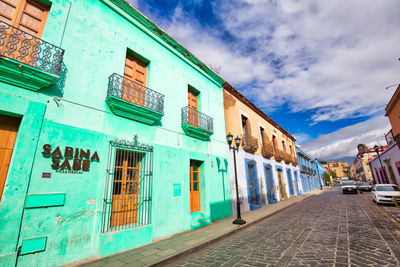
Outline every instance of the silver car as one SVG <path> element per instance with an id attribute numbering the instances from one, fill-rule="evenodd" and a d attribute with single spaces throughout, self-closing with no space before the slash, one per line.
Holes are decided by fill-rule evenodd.
<path id="1" fill-rule="evenodd" d="M 360 192 L 363 191 L 371 191 L 372 189 L 372 185 L 367 182 L 361 182 L 357 184 L 358 189 Z"/>
<path id="2" fill-rule="evenodd" d="M 343 194 L 348 193 L 358 193 L 357 187 L 355 181 L 349 180 L 345 181 L 342 181 L 341 183 L 341 187 Z"/>

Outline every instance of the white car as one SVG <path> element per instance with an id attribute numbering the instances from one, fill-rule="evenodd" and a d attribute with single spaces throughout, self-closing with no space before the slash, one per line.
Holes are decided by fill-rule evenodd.
<path id="1" fill-rule="evenodd" d="M 348 192 L 356 193 L 357 195 L 358 191 L 355 181 L 349 180 L 345 181 L 342 181 L 341 184 L 342 193 L 344 194 Z"/>
<path id="2" fill-rule="evenodd" d="M 393 196 L 400 196 L 400 190 L 398 186 L 394 184 L 376 184 L 371 191 L 373 196 L 373 201 L 377 203 L 378 204 L 383 203 L 394 204 Z"/>

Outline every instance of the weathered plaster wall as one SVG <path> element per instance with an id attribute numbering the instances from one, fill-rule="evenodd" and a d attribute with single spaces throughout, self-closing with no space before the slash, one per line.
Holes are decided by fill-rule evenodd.
<path id="1" fill-rule="evenodd" d="M 201 210 L 205 217 L 205 224 L 231 215 L 231 200 L 229 175 L 225 136 L 222 93 L 221 85 L 166 48 L 156 37 L 139 28 L 113 11 L 101 1 L 53 1 L 42 39 L 65 48 L 63 81 L 58 84 L 37 93 L 6 84 L 0 83 L 0 113 L 13 114 L 23 118 L 19 131 L 0 208 L 0 264 L 14 265 L 17 247 L 25 239 L 41 236 L 48 236 L 46 251 L 19 257 L 19 264 L 34 266 L 55 266 L 90 257 L 108 255 L 146 244 L 160 237 L 191 229 L 194 225 L 189 205 L 189 159 L 204 161 L 201 168 Z M 152 225 L 104 234 L 100 233 L 109 143 L 114 138 L 131 140 L 137 134 L 140 142 L 154 146 L 152 217 Z M 114 73 L 123 74 L 127 48 L 150 60 L 147 86 L 165 95 L 164 116 L 159 124 L 151 126 L 113 115 L 105 103 L 108 86 L 108 77 Z M 60 174 L 51 169 L 51 159 L 45 158 L 41 154 L 44 143 L 63 148 L 67 146 L 91 149 L 99 154 L 101 162 L 92 162 L 89 173 L 79 174 Z M 212 117 L 214 121 L 214 133 L 209 141 L 202 141 L 185 135 L 181 127 L 181 108 L 187 105 L 187 94 L 188 84 L 200 91 L 200 111 Z M 24 210 L 25 193 L 31 194 L 48 193 L 66 193 L 65 206 Z M 182 196 L 173 196 L 173 184 L 181 184 Z M 52 172 L 52 179 L 41 178 L 42 172 Z M 21 233 L 17 244 L 19 229 Z"/>
<path id="2" fill-rule="evenodd" d="M 279 149 L 283 150 L 282 144 L 282 140 L 284 140 L 288 150 L 290 144 L 295 152 L 294 142 L 271 124 L 264 119 L 245 104 L 228 92 L 224 89 L 225 113 L 225 124 L 227 133 L 230 132 L 234 137 L 237 136 L 243 137 L 241 116 L 243 115 L 249 119 L 251 127 L 251 132 L 252 136 L 258 139 L 258 148 L 255 154 L 261 155 L 261 142 L 260 127 L 263 127 L 265 132 L 272 143 L 272 135 L 275 135 L 277 139 L 277 145 Z M 295 153 L 292 155 L 296 156 Z"/>
<path id="3" fill-rule="evenodd" d="M 262 204 L 267 206 L 266 178 L 264 169 L 266 164 L 270 166 L 272 170 L 275 188 L 274 188 L 276 196 L 278 200 L 281 198 L 278 187 L 279 183 L 278 179 L 277 168 L 282 167 L 285 184 L 285 189 L 289 197 L 289 186 L 287 170 L 288 168 L 290 170 L 293 180 L 292 179 L 293 186 L 295 186 L 294 177 L 293 179 L 295 173 L 299 173 L 298 167 L 294 167 L 291 165 L 275 162 L 277 161 L 266 159 L 259 155 L 252 154 L 240 149 L 236 156 L 238 179 L 239 198 L 241 199 L 241 211 L 250 211 L 249 194 L 246 176 L 246 172 L 245 159 L 253 160 L 256 162 L 257 176 Z M 236 213 L 236 192 L 234 172 L 233 156 L 232 151 L 229 151 L 229 172 L 232 173 L 230 185 L 232 197 L 232 210 L 235 215 Z M 298 177 L 297 180 L 297 187 L 302 193 L 302 186 Z M 299 191 L 294 193 L 298 195 Z"/>
<path id="4" fill-rule="evenodd" d="M 400 185 L 400 153 L 399 147 L 395 144 L 390 145 L 387 149 L 380 153 L 380 156 L 382 164 L 385 168 L 389 182 L 394 183 L 398 185 Z M 376 174 L 375 170 L 378 170 L 379 175 L 380 175 L 379 171 L 381 168 L 380 162 L 378 158 L 379 157 L 377 157 L 370 161 L 369 162 L 370 166 L 373 172 L 373 175 L 376 176 Z"/>

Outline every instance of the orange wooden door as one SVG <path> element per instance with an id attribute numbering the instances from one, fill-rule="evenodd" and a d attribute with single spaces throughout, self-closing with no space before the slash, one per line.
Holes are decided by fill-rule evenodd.
<path id="1" fill-rule="evenodd" d="M 194 162 L 191 162 L 190 165 L 190 209 L 191 213 L 200 211 L 200 171 L 198 163 Z"/>
<path id="2" fill-rule="evenodd" d="M 20 123 L 20 119 L 8 116 L 0 115 L 0 199 L 2 194 L 8 170 L 15 141 L 17 134 L 18 128 Z"/>
<path id="3" fill-rule="evenodd" d="M 138 105 L 145 106 L 146 98 L 146 82 L 147 68 L 147 64 L 131 55 L 127 53 L 125 64 L 124 77 L 129 80 L 124 80 L 124 85 L 122 95 L 122 99 L 123 99 Z"/>
<path id="4" fill-rule="evenodd" d="M 13 26 L 38 38 L 41 38 L 45 25 L 49 9 L 47 6 L 38 1 L 30 0 L 0 0 L 0 19 Z M 5 56 L 25 63 L 34 67 L 39 46 L 39 42 L 33 38 L 31 38 L 27 35 L 19 35 L 20 40 L 11 39 L 7 38 L 3 47 L 0 48 L 2 52 L 9 50 L 4 47 L 8 44 L 16 43 L 16 48 L 12 53 L 12 55 L 6 53 Z M 13 35 L 11 28 L 8 32 L 9 36 Z"/>
<path id="5" fill-rule="evenodd" d="M 188 89 L 188 123 L 196 127 L 198 127 L 198 93 L 190 89 Z"/>
<path id="6" fill-rule="evenodd" d="M 138 219 L 138 201 L 140 181 L 140 168 L 141 154 L 128 151 L 117 150 L 114 174 L 113 189 L 112 206 L 110 227 L 114 227 L 115 226 L 136 223 Z"/>

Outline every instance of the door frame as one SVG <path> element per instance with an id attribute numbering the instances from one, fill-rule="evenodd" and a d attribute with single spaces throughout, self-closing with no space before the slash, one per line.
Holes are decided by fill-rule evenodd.
<path id="1" fill-rule="evenodd" d="M 280 179 L 279 174 L 277 174 L 278 184 L 280 188 L 279 192 L 280 194 L 280 200 L 286 199 L 288 198 L 286 190 L 286 184 L 284 182 L 284 170 L 282 166 L 276 166 L 276 169 L 277 173 L 280 171 L 282 175 L 282 179 Z M 282 185 L 281 187 L 281 183 L 283 183 Z M 282 195 L 281 193 L 282 190 Z"/>
<path id="2" fill-rule="evenodd" d="M 0 228 L 0 235 L 7 237 L 9 241 L 0 248 L 0 254 L 12 258 L 16 259 L 18 246 L 22 245 L 22 235 L 19 235 L 25 211 L 24 207 L 27 191 L 31 181 L 32 175 L 31 171 L 34 163 L 42 129 L 43 120 L 46 110 L 46 104 L 20 99 L 4 94 L 0 94 L 0 103 L 5 103 L 0 112 L 3 115 L 20 117 L 21 119 L 10 162 L 4 186 L 0 208 L 0 225 L 5 225 L 6 227 Z M 20 184 L 19 190 L 16 191 L 6 185 Z M 10 224 L 10 220 L 19 223 Z"/>
<path id="3" fill-rule="evenodd" d="M 202 208 L 202 203 L 201 198 L 202 200 L 202 179 L 203 167 L 202 169 L 203 162 L 195 159 L 190 159 L 189 162 L 189 209 L 191 214 L 199 212 L 201 212 Z M 192 162 L 197 163 L 198 165 L 198 183 L 199 205 L 199 209 L 195 211 L 192 211 L 192 170 L 191 172 L 192 166 Z"/>
<path id="4" fill-rule="evenodd" d="M 266 187 L 266 192 L 268 204 L 272 204 L 277 203 L 277 199 L 275 187 L 275 183 L 273 173 L 273 169 L 271 164 L 267 164 L 265 163 L 263 164 L 264 170 L 265 181 Z M 270 199 L 269 194 L 269 185 L 267 177 L 267 173 L 269 174 L 268 176 L 270 179 L 270 181 L 272 188 L 271 190 L 273 193 Z"/>
<path id="5" fill-rule="evenodd" d="M 258 178 L 257 171 L 257 164 L 255 160 L 245 158 L 245 167 L 247 184 L 248 200 L 250 208 L 250 210 L 254 210 L 258 209 L 262 207 L 262 203 L 260 197 L 260 191 Z M 257 202 L 252 202 L 251 199 L 250 185 L 249 168 L 250 164 L 252 167 L 252 172 L 254 173 L 255 179 L 253 179 L 254 183 L 254 193 L 256 201 Z"/>
<path id="6" fill-rule="evenodd" d="M 289 196 L 288 195 L 289 199 L 292 195 L 294 196 L 295 194 L 293 186 L 293 182 L 291 170 L 292 169 L 288 168 L 286 170 L 287 180 L 288 182 Z"/>
<path id="7" fill-rule="evenodd" d="M 294 176 L 294 180 L 295 190 L 298 192 L 296 193 L 295 191 L 295 193 L 297 196 L 301 194 L 300 191 L 299 185 L 298 182 L 298 171 L 296 170 L 293 172 Z"/>

